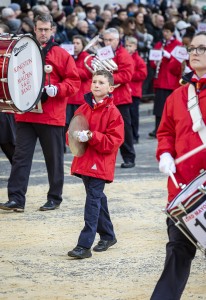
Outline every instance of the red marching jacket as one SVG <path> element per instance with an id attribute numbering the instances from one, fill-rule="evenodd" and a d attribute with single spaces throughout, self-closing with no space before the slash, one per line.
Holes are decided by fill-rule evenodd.
<path id="1" fill-rule="evenodd" d="M 134 62 L 134 71 L 130 85 L 132 96 L 135 96 L 141 98 L 142 96 L 142 89 L 143 83 L 147 76 L 147 67 L 144 61 L 139 55 L 136 51 L 135 53 L 132 54 L 132 58 Z"/>
<path id="2" fill-rule="evenodd" d="M 48 97 L 45 103 L 42 104 L 43 113 L 39 113 L 29 112 L 21 114 L 16 114 L 15 118 L 17 122 L 25 122 L 38 123 L 52 125 L 61 126 L 65 126 L 66 113 L 67 97 L 75 94 L 79 90 L 80 84 L 80 80 L 78 72 L 74 61 L 71 55 L 65 50 L 57 46 L 53 46 L 46 55 L 45 64 L 50 64 L 53 68 L 53 70 L 50 74 L 50 84 L 57 86 L 58 90 L 56 97 Z M 45 86 L 48 85 L 48 74 L 45 81 Z"/>
<path id="3" fill-rule="evenodd" d="M 123 46 L 119 46 L 116 51 L 115 56 L 113 59 L 114 61 L 118 66 L 118 70 L 113 73 L 114 80 L 114 84 L 120 84 L 120 86 L 116 88 L 115 89 L 113 93 L 114 99 L 114 104 L 116 105 L 127 104 L 132 103 L 131 91 L 129 82 L 130 83 L 131 82 L 134 71 L 134 64 L 131 56 L 128 52 Z"/>
<path id="4" fill-rule="evenodd" d="M 164 107 L 164 109 L 160 125 L 157 132 L 158 144 L 156 156 L 159 161 L 160 155 L 168 151 L 174 159 L 175 159 L 203 144 L 198 133 L 193 131 L 192 128 L 193 123 L 189 112 L 187 108 L 188 92 L 188 84 L 184 85 L 177 89 L 168 97 Z M 206 169 L 206 150 L 203 150 L 196 154 L 176 165 L 176 172 L 174 175 L 178 183 L 187 184 L 197 177 L 202 169 Z M 199 93 L 199 105 L 202 115 L 204 123 L 206 124 L 206 107 L 205 103 L 206 95 L 206 88 Z M 171 201 L 182 190 L 176 188 L 170 178 L 168 178 L 168 200 Z"/>
<path id="5" fill-rule="evenodd" d="M 116 158 L 120 146 L 124 140 L 124 122 L 121 115 L 119 111 L 113 103 L 113 99 L 112 94 L 108 97 L 100 104 L 94 109 L 92 102 L 92 93 L 88 93 L 90 94 L 85 95 L 86 103 L 82 105 L 76 110 L 75 115 L 82 113 L 87 119 L 89 124 L 89 128 L 93 135 L 91 139 L 87 143 L 87 147 L 85 152 L 82 157 L 74 157 L 71 168 L 71 174 L 79 176 L 84 175 L 103 179 L 108 182 L 112 182 L 114 178 L 114 174 Z"/>
<path id="6" fill-rule="evenodd" d="M 179 78 L 177 78 L 177 76 L 173 74 L 168 71 L 168 66 L 172 57 L 172 55 L 170 59 L 163 57 L 161 63 L 158 75 L 158 78 L 154 78 L 153 84 L 154 88 L 160 88 L 164 89 L 173 90 L 179 87 Z M 171 53 L 173 49 L 177 46 L 183 45 L 178 40 L 174 39 L 172 40 L 170 40 L 168 44 L 167 43 L 163 50 L 169 51 L 167 52 Z M 158 42 L 154 47 L 155 50 L 160 50 L 162 47 L 162 42 Z M 152 68 L 156 69 L 156 65 L 153 61 L 150 62 Z"/>
<path id="7" fill-rule="evenodd" d="M 84 96 L 85 94 L 90 92 L 91 88 L 92 77 L 92 73 L 88 70 L 87 69 L 84 64 L 84 59 L 90 55 L 86 52 L 85 51 L 81 52 L 75 60 L 76 65 L 81 81 L 81 85 L 79 91 L 73 96 L 68 98 L 68 104 L 75 104 L 80 105 L 85 103 L 84 98 Z M 89 58 L 87 62 L 88 63 L 90 67 L 90 63 L 91 59 Z"/>

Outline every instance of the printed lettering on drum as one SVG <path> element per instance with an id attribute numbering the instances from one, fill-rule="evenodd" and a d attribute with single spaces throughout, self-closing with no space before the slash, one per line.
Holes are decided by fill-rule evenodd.
<path id="1" fill-rule="evenodd" d="M 14 42 L 15 44 L 12 51 L 8 66 L 8 85 L 11 98 L 14 104 L 20 112 L 24 112 L 32 110 L 37 103 L 40 99 L 42 92 L 43 80 L 44 76 L 43 69 L 43 63 L 42 54 L 39 46 L 35 40 L 28 36 L 25 36 Z"/>
<path id="2" fill-rule="evenodd" d="M 185 224 L 189 230 L 200 244 L 204 247 L 206 247 L 206 199 L 205 202 L 200 205 L 192 212 L 183 217 L 183 220 Z"/>

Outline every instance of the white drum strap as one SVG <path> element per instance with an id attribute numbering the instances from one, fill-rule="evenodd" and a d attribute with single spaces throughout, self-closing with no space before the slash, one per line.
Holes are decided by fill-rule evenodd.
<path id="1" fill-rule="evenodd" d="M 195 88 L 191 83 L 188 88 L 188 102 L 187 107 L 188 105 L 188 110 L 192 119 L 193 125 L 192 127 L 193 131 L 198 133 L 204 145 L 205 143 L 206 145 L 206 126 L 202 118 L 202 114 L 200 110 L 198 97 L 196 93 Z"/>

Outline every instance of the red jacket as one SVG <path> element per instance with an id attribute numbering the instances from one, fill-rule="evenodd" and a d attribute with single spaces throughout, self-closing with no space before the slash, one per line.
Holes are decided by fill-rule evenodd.
<path id="1" fill-rule="evenodd" d="M 73 96 L 68 98 L 68 104 L 75 104 L 80 105 L 85 103 L 84 98 L 84 96 L 85 94 L 90 92 L 91 88 L 92 77 L 92 73 L 89 71 L 87 69 L 84 64 L 84 60 L 89 54 L 86 52 L 81 52 L 77 57 L 75 60 L 76 65 L 81 81 L 81 85 L 79 91 Z M 88 65 L 90 60 L 91 62 L 91 59 L 88 59 L 87 63 Z"/>
<path id="2" fill-rule="evenodd" d="M 115 56 L 113 59 L 114 61 L 118 66 L 118 70 L 113 73 L 114 80 L 114 84 L 120 84 L 120 86 L 116 88 L 115 89 L 113 93 L 114 99 L 114 104 L 116 105 L 127 104 L 132 103 L 131 90 L 129 84 L 131 81 L 134 71 L 134 64 L 131 56 L 128 52 L 123 46 L 119 46 L 116 51 Z"/>
<path id="3" fill-rule="evenodd" d="M 142 96 L 142 89 L 143 83 L 147 76 L 147 67 L 144 61 L 139 55 L 136 51 L 135 53 L 132 54 L 132 58 L 134 62 L 134 71 L 133 75 L 132 80 L 130 83 L 130 85 L 132 96 L 135 96 L 141 98 Z"/>
<path id="4" fill-rule="evenodd" d="M 179 87 L 179 77 L 173 74 L 168 71 L 168 66 L 172 57 L 172 55 L 170 59 L 163 57 L 161 63 L 158 75 L 158 78 L 154 78 L 153 84 L 154 88 L 166 89 L 173 90 Z M 174 39 L 173 38 L 164 48 L 164 50 L 169 51 L 167 52 L 171 53 L 173 49 L 177 46 L 183 45 L 178 40 Z M 154 49 L 157 50 L 161 49 L 162 46 L 162 42 L 159 42 L 155 44 Z M 150 61 L 151 67 L 155 69 L 156 69 L 156 65 L 155 65 L 154 61 Z"/>
<path id="5" fill-rule="evenodd" d="M 157 135 L 158 140 L 157 159 L 159 160 L 161 154 L 168 151 L 174 159 L 179 157 L 188 152 L 201 145 L 203 145 L 198 133 L 193 132 L 192 127 L 192 120 L 190 114 L 187 109 L 188 89 L 188 83 L 184 86 L 182 86 L 177 89 L 168 97 L 164 107 L 164 109 Z M 178 183 L 187 184 L 198 176 L 201 169 L 206 169 L 206 150 L 202 150 L 202 151 L 182 162 L 176 165 L 176 170 L 175 177 Z M 206 107 L 205 103 L 206 93 L 206 89 L 200 92 L 199 97 L 199 104 L 205 125 L 206 123 Z M 176 188 L 170 178 L 168 180 L 168 193 L 169 191 L 168 199 L 171 201 L 181 190 Z"/>
<path id="6" fill-rule="evenodd" d="M 58 90 L 56 97 L 49 97 L 43 105 L 42 103 L 43 113 L 37 113 L 29 112 L 22 114 L 16 114 L 15 118 L 17 122 L 26 122 L 48 124 L 50 125 L 65 126 L 66 110 L 67 100 L 67 96 L 75 94 L 79 90 L 80 84 L 80 80 L 76 66 L 72 56 L 69 55 L 67 51 L 57 46 L 53 46 L 49 51 L 46 56 L 45 64 L 53 65 L 53 70 L 50 74 L 50 80 L 51 84 L 57 86 Z M 45 86 L 48 85 L 48 74 L 45 81 Z"/>
<path id="7" fill-rule="evenodd" d="M 102 104 L 99 104 L 96 109 L 93 109 L 92 100 L 92 93 L 85 95 L 86 103 L 82 105 L 76 110 L 75 114 L 82 113 L 87 119 L 89 123 L 89 129 L 93 134 L 92 138 L 88 142 L 88 146 L 85 153 L 82 157 L 74 157 L 71 168 L 71 175 L 84 175 L 103 179 L 108 182 L 112 182 L 114 177 L 115 164 L 118 151 L 118 149 L 124 140 L 124 122 L 121 115 L 119 111 L 113 103 L 113 97 L 111 96 L 106 98 Z"/>

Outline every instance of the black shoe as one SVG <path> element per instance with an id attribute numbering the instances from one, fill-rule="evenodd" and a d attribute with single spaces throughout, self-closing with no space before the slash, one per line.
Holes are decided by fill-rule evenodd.
<path id="1" fill-rule="evenodd" d="M 60 204 L 56 204 L 52 201 L 47 201 L 44 205 L 39 208 L 40 211 L 45 211 L 58 209 L 60 206 Z"/>
<path id="2" fill-rule="evenodd" d="M 9 201 L 4 204 L 2 203 L 0 203 L 0 209 L 4 210 L 8 210 L 10 211 L 12 210 L 16 212 L 24 212 L 24 207 L 21 206 L 16 203 L 16 201 L 12 200 L 14 201 Z"/>
<path id="3" fill-rule="evenodd" d="M 81 259 L 88 258 L 90 258 L 92 255 L 91 250 L 80 246 L 76 246 L 73 250 L 68 252 L 68 256 Z"/>
<path id="4" fill-rule="evenodd" d="M 97 245 L 93 248 L 93 251 L 100 252 L 105 251 L 110 247 L 117 243 L 116 237 L 114 240 L 100 240 Z"/>
<path id="5" fill-rule="evenodd" d="M 121 168 L 131 168 L 135 167 L 135 163 L 131 162 L 125 162 L 121 164 Z"/>
<path id="6" fill-rule="evenodd" d="M 156 138 L 156 130 L 154 130 L 148 134 L 150 136 L 148 137 L 155 138 Z"/>

